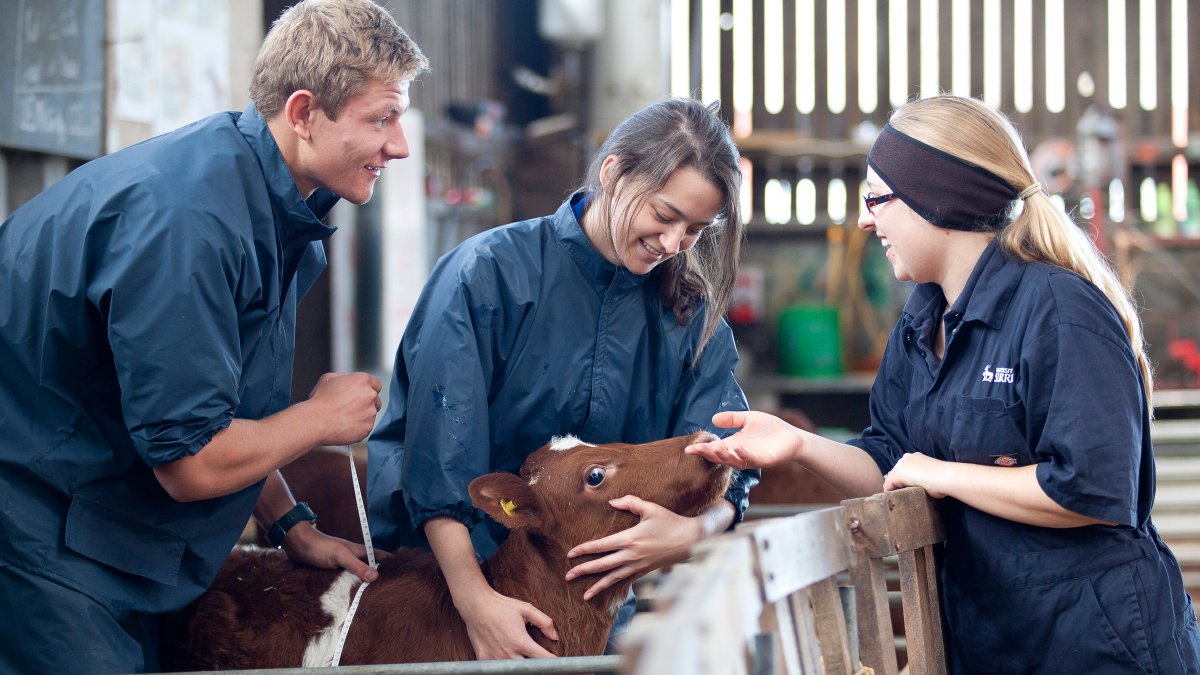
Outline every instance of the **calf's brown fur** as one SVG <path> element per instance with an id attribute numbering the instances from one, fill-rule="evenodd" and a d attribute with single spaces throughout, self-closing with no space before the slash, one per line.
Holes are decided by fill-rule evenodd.
<path id="1" fill-rule="evenodd" d="M 475 479 L 468 488 L 474 504 L 512 531 L 493 557 L 483 563 L 484 575 L 497 592 L 532 603 L 552 618 L 561 639 L 553 642 L 531 627 L 531 635 L 550 652 L 564 656 L 597 655 L 603 651 L 616 610 L 634 580 L 627 579 L 583 602 L 583 593 L 596 579 L 590 575 L 565 582 L 568 568 L 583 561 L 565 556 L 572 547 L 634 526 L 638 517 L 607 504 L 610 499 L 632 494 L 686 516 L 695 515 L 727 490 L 730 470 L 682 452 L 698 436 L 693 435 L 644 444 L 577 445 L 556 451 L 548 444 L 527 457 L 520 474 L 494 473 Z M 232 554 L 209 591 L 182 615 L 174 636 L 165 636 L 168 647 L 163 659 L 173 666 L 191 669 L 300 667 L 305 649 L 319 632 L 331 630 L 335 640 L 339 630 L 317 599 L 343 573 L 297 567 L 275 550 L 239 549 Z M 469 660 L 475 658 L 464 624 L 453 605 L 445 580 L 431 553 L 403 549 L 380 563 L 380 579 L 366 588 L 344 648 L 341 664 L 358 664 Z M 588 482 L 598 469 L 604 477 L 596 486 Z"/>

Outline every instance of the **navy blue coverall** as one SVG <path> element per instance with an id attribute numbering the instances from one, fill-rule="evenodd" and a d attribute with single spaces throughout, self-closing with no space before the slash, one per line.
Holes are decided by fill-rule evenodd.
<path id="1" fill-rule="evenodd" d="M 0 613 L 7 625 L 0 633 L 0 672 L 125 672 L 156 667 L 150 614 L 180 608 L 204 591 L 246 524 L 263 483 L 224 497 L 189 503 L 174 502 L 157 481 L 152 468 L 197 452 L 234 418 L 263 419 L 289 404 L 297 303 L 326 264 L 321 240 L 333 231 L 319 221 L 338 198 L 323 189 L 303 200 L 263 119 L 252 105 L 243 113 L 222 113 L 84 165 L 15 211 L 0 227 L 0 495 Z"/>
<path id="2" fill-rule="evenodd" d="M 951 498 L 942 500 L 947 539 L 941 576 L 948 645 L 954 673 L 1200 673 L 1200 631 L 1175 558 L 1161 540 L 1150 519 L 1155 483 L 1154 460 L 1143 380 L 1123 326 L 1111 304 L 1097 288 L 1069 270 L 1008 258 L 994 240 L 982 255 L 957 302 L 950 309 L 936 284 L 917 285 L 892 333 L 870 398 L 871 424 L 853 443 L 868 452 L 886 474 L 905 452 L 919 452 L 943 460 L 1009 467 L 1037 464 L 1036 477 L 1045 494 L 1067 510 L 1115 524 L 1056 529 L 1023 524 L 993 516 Z M 930 346 L 944 315 L 946 342 L 944 356 L 939 362 Z"/>
<path id="3" fill-rule="evenodd" d="M 493 471 L 517 472 L 526 456 L 557 435 L 573 434 L 588 443 L 643 443 L 712 428 L 711 416 L 721 410 L 746 410 L 746 400 L 734 377 L 737 355 L 729 326 L 722 324 L 694 367 L 692 362 L 703 321 L 703 311 L 682 327 L 661 303 L 648 275 L 640 277 L 607 261 L 589 242 L 578 221 L 579 193 L 552 215 L 495 228 L 468 240 L 440 260 L 425 287 L 398 350 L 388 405 L 369 441 L 369 493 L 372 536 L 383 547 L 424 544 L 419 528 L 429 517 L 450 516 L 470 528 L 477 553 L 486 558 L 508 533 L 496 523 L 477 528 L 480 518 L 466 490 L 470 480 Z M 759 472 L 736 472 L 727 496 L 740 519 Z"/>

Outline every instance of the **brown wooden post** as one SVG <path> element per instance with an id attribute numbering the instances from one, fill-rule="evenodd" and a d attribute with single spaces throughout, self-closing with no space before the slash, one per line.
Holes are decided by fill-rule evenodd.
<path id="1" fill-rule="evenodd" d="M 946 667 L 932 546 L 945 540 L 945 536 L 932 501 L 922 488 L 907 488 L 842 502 L 853 544 L 851 573 L 858 599 L 861 657 L 863 664 L 888 675 L 898 672 L 884 570 L 883 557 L 894 555 L 899 557 L 900 579 L 910 670 L 914 673 L 944 673 Z"/>
<path id="2" fill-rule="evenodd" d="M 886 533 L 884 507 L 880 499 L 860 498 L 842 502 L 847 530 L 850 534 L 852 546 L 851 580 L 856 589 L 860 651 L 860 659 L 864 665 L 872 668 L 880 675 L 896 675 L 898 671 L 882 556 L 886 554 Z"/>

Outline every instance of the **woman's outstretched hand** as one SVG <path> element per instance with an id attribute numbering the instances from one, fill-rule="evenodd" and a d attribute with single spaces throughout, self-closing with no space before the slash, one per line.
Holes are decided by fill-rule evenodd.
<path id="1" fill-rule="evenodd" d="M 740 469 L 768 467 L 795 460 L 803 440 L 802 432 L 779 418 L 766 413 L 754 411 L 727 411 L 715 414 L 711 421 L 720 428 L 740 428 L 740 430 L 727 438 L 689 445 L 685 450 L 686 453 L 700 455 L 715 463 L 724 464 Z"/>

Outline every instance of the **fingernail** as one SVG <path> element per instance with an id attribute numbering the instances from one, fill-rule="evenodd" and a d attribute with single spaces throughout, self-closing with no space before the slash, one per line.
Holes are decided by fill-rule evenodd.
<path id="1" fill-rule="evenodd" d="M 590 592 L 586 592 L 582 598 L 586 601 L 590 600 L 593 596 L 594 595 Z"/>

